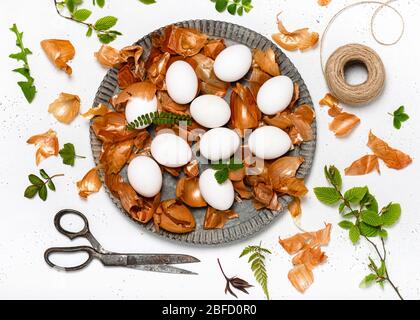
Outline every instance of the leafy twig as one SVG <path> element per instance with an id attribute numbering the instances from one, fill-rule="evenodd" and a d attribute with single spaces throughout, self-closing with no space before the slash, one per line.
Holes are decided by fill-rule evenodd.
<path id="1" fill-rule="evenodd" d="M 342 179 L 339 170 L 334 166 L 324 168 L 326 179 L 333 187 L 322 187 L 314 188 L 314 192 L 320 202 L 329 205 L 334 205 L 340 203 L 339 208 L 339 213 L 345 218 L 338 224 L 342 228 L 348 230 L 350 239 L 354 244 L 358 243 L 361 237 L 364 239 L 373 247 L 380 262 L 379 268 L 370 256 L 368 266 L 371 272 L 362 281 L 360 286 L 365 287 L 375 282 L 382 286 L 385 282 L 389 283 L 401 300 L 404 300 L 398 289 L 394 284 L 389 275 L 386 264 L 387 252 L 385 245 L 385 239 L 389 236 L 386 227 L 392 226 L 399 220 L 401 213 L 401 208 L 399 204 L 395 203 L 391 203 L 384 207 L 379 212 L 378 203 L 374 196 L 370 193 L 368 187 L 355 187 L 348 190 L 343 194 L 341 190 L 342 188 Z M 371 238 L 379 237 L 382 245 L 383 252 L 380 251 L 378 246 Z M 356 210 L 354 206 L 358 207 Z"/>
<path id="2" fill-rule="evenodd" d="M 267 285 L 268 279 L 265 264 L 265 254 L 272 254 L 268 249 L 262 248 L 261 243 L 257 246 L 249 246 L 244 249 L 241 254 L 239 258 L 250 254 L 248 261 L 251 265 L 251 268 L 254 273 L 254 277 L 261 286 L 268 300 L 269 299 L 268 284 Z"/>
<path id="3" fill-rule="evenodd" d="M 237 298 L 237 296 L 232 290 L 230 286 L 247 294 L 249 294 L 247 290 L 245 290 L 254 286 L 251 285 L 246 281 L 242 279 L 235 276 L 231 278 L 228 278 L 225 273 L 222 267 L 219 259 L 217 259 L 220 269 L 223 275 L 226 280 L 225 294 L 229 293 L 233 296 Z"/>
<path id="4" fill-rule="evenodd" d="M 25 47 L 23 41 L 23 32 L 19 32 L 18 27 L 14 24 L 10 29 L 16 36 L 16 45 L 20 50 L 20 52 L 8 55 L 9 57 L 18 61 L 23 61 L 23 67 L 15 69 L 12 71 L 19 73 L 26 78 L 26 81 L 22 81 L 18 82 L 18 86 L 19 85 L 27 101 L 30 103 L 32 102 L 36 94 L 36 88 L 34 85 L 34 79 L 31 75 L 27 56 L 32 54 L 31 50 Z"/>
<path id="5" fill-rule="evenodd" d="M 71 143 L 65 143 L 63 147 L 59 152 L 60 155 L 63 160 L 63 163 L 67 165 L 74 166 L 75 162 L 75 159 L 78 158 L 84 159 L 87 157 L 77 155 L 75 151 L 75 148 L 73 144 Z"/>
<path id="6" fill-rule="evenodd" d="M 402 125 L 402 123 L 408 120 L 409 120 L 409 115 L 405 113 L 405 108 L 404 106 L 400 106 L 400 107 L 391 114 L 392 113 L 388 113 L 389 115 L 393 117 L 393 124 L 396 129 L 401 129 Z"/>
<path id="7" fill-rule="evenodd" d="M 227 10 L 231 15 L 233 15 L 237 14 L 240 16 L 242 16 L 244 12 L 249 13 L 252 9 L 253 8 L 252 4 L 252 0 L 210 0 L 215 3 L 215 7 L 218 12 L 223 12 Z"/>
<path id="8" fill-rule="evenodd" d="M 66 19 L 83 25 L 87 27 L 86 37 L 89 37 L 95 32 L 98 38 L 101 43 L 107 44 L 115 40 L 118 36 L 123 34 L 118 31 L 110 29 L 115 26 L 118 20 L 115 16 L 105 16 L 99 19 L 94 23 L 89 23 L 85 21 L 91 16 L 92 12 L 87 9 L 77 9 L 83 2 L 82 0 L 72 0 L 60 1 L 54 0 L 54 4 L 58 15 Z M 66 7 L 71 16 L 64 15 L 61 11 Z M 101 7 L 103 1 L 96 0 L 96 3 Z"/>
<path id="9" fill-rule="evenodd" d="M 230 170 L 231 171 L 236 171 L 242 169 L 244 166 L 242 162 L 240 163 L 235 163 L 233 158 L 227 163 L 221 163 L 211 164 L 211 168 L 215 170 L 216 170 L 215 175 L 216 181 L 220 184 L 222 184 L 228 179 Z"/>
<path id="10" fill-rule="evenodd" d="M 152 113 L 142 115 L 133 121 L 126 125 L 127 130 L 134 130 L 145 125 L 153 124 L 160 125 L 165 125 L 178 124 L 182 122 L 186 122 L 188 126 L 192 124 L 192 118 L 187 115 L 180 115 L 168 112 L 150 112 Z"/>
<path id="11" fill-rule="evenodd" d="M 55 185 L 52 180 L 57 177 L 64 176 L 64 174 L 58 174 L 50 176 L 41 168 L 40 173 L 41 179 L 39 176 L 32 174 L 29 175 L 28 178 L 31 184 L 26 189 L 24 193 L 24 197 L 31 199 L 35 197 L 38 194 L 40 198 L 44 201 L 46 201 L 48 194 L 48 188 L 52 191 L 56 191 Z"/>

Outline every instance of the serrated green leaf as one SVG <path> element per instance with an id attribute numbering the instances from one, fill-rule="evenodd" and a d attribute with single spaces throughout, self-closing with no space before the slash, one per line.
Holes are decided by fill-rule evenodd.
<path id="1" fill-rule="evenodd" d="M 394 203 L 392 203 L 385 208 L 381 216 L 382 217 L 382 221 L 384 226 L 391 226 L 395 224 L 399 219 L 401 215 L 401 208 L 400 204 Z"/>
<path id="2" fill-rule="evenodd" d="M 115 26 L 118 20 L 119 19 L 113 16 L 106 16 L 97 20 L 94 25 L 94 28 L 99 31 L 103 31 L 108 30 L 114 26 Z"/>
<path id="3" fill-rule="evenodd" d="M 368 188 L 366 187 L 354 187 L 345 192 L 344 197 L 345 199 L 351 203 L 358 204 L 360 203 L 365 196 L 368 191 Z"/>
<path id="4" fill-rule="evenodd" d="M 359 241 L 360 237 L 360 232 L 359 228 L 355 225 L 354 225 L 350 228 L 349 233 L 349 237 L 353 244 L 355 244 Z"/>
<path id="5" fill-rule="evenodd" d="M 25 197 L 30 199 L 34 198 L 37 193 L 38 193 L 39 187 L 35 185 L 31 185 L 27 187 L 24 193 L 24 195 Z"/>
<path id="6" fill-rule="evenodd" d="M 314 188 L 314 192 L 318 200 L 323 203 L 327 205 L 333 205 L 337 203 L 341 198 L 340 195 L 335 188 L 327 187 L 316 187 L 318 188 Z"/>
<path id="7" fill-rule="evenodd" d="M 30 174 L 28 177 L 29 181 L 34 185 L 41 186 L 44 184 L 44 181 L 40 178 L 37 176 L 33 174 Z"/>
<path id="8" fill-rule="evenodd" d="M 368 191 L 365 196 L 361 202 L 361 205 L 365 207 L 369 210 L 377 213 L 379 212 L 378 203 L 375 197 L 371 194 Z"/>
<path id="9" fill-rule="evenodd" d="M 382 225 L 383 222 L 381 216 L 379 216 L 379 214 L 373 211 L 367 210 L 365 210 L 361 212 L 361 217 L 363 221 L 364 222 L 369 225 L 372 226 L 376 227 Z"/>
<path id="10" fill-rule="evenodd" d="M 115 34 L 103 33 L 98 33 L 97 36 L 100 42 L 104 44 L 108 44 L 116 39 L 116 35 Z"/>
<path id="11" fill-rule="evenodd" d="M 345 202 L 344 202 L 340 203 L 338 210 L 340 214 L 341 213 L 345 210 L 346 206 Z"/>
<path id="12" fill-rule="evenodd" d="M 338 225 L 342 228 L 347 230 L 351 229 L 354 225 L 352 222 L 344 220 L 344 221 L 339 222 Z"/>
<path id="13" fill-rule="evenodd" d="M 362 222 L 359 224 L 360 232 L 363 236 L 370 237 L 375 237 L 379 234 L 379 230 L 381 230 L 377 227 L 371 226 L 365 223 L 366 222 Z"/>
<path id="14" fill-rule="evenodd" d="M 229 171 L 226 167 L 221 170 L 216 171 L 215 173 L 215 177 L 217 181 L 220 184 L 222 184 L 228 179 L 229 175 Z"/>
<path id="15" fill-rule="evenodd" d="M 39 189 L 38 193 L 39 197 L 44 201 L 46 201 L 48 193 L 48 191 L 46 185 L 44 185 Z"/>
<path id="16" fill-rule="evenodd" d="M 342 186 L 342 177 L 340 171 L 334 166 L 332 165 L 328 167 L 326 165 L 324 168 L 324 172 L 328 182 L 334 186 L 337 187 L 338 190 L 341 190 Z"/>
<path id="17" fill-rule="evenodd" d="M 63 147 L 59 152 L 59 154 L 63 160 L 63 163 L 67 165 L 74 166 L 75 162 L 76 154 L 75 150 L 74 145 L 70 143 L 66 143 Z"/>
<path id="18" fill-rule="evenodd" d="M 370 273 L 372 274 L 367 275 L 361 282 L 359 286 L 361 288 L 365 288 L 369 286 L 375 282 L 377 278 L 376 274 Z"/>
<path id="19" fill-rule="evenodd" d="M 74 12 L 72 16 L 75 20 L 80 21 L 82 22 L 86 20 L 91 16 L 92 12 L 90 10 L 86 9 L 79 9 Z"/>

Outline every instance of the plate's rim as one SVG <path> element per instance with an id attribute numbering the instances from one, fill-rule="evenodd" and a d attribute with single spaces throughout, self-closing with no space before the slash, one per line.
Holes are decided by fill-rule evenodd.
<path id="1" fill-rule="evenodd" d="M 213 247 L 233 244 L 247 239 L 258 234 L 269 225 L 287 209 L 287 205 L 292 201 L 292 197 L 285 195 L 278 198 L 283 208 L 276 212 L 265 209 L 259 210 L 257 215 L 236 225 L 221 229 L 209 230 L 200 230 L 210 233 L 221 233 L 222 237 L 221 241 L 203 242 L 201 238 L 192 241 L 188 239 L 188 235 L 195 234 L 195 231 L 188 234 L 175 234 L 167 232 L 163 230 L 156 232 L 153 225 L 153 220 L 146 224 L 142 224 L 131 217 L 129 213 L 124 210 L 121 205 L 119 199 L 113 196 L 104 182 L 104 177 L 101 171 L 100 176 L 106 193 L 110 196 L 111 201 L 128 217 L 147 231 L 162 238 L 170 240 L 187 246 L 202 247 Z M 242 30 L 247 33 L 252 34 L 259 38 L 258 43 L 259 45 L 263 39 L 265 43 L 263 47 L 270 47 L 276 52 L 276 59 L 279 65 L 287 64 L 297 79 L 292 81 L 299 81 L 300 96 L 299 100 L 303 99 L 307 100 L 304 104 L 309 104 L 316 113 L 311 96 L 305 83 L 300 73 L 292 62 L 283 51 L 269 39 L 260 33 L 243 26 L 233 23 L 223 21 L 204 19 L 196 19 L 177 22 L 164 26 L 145 35 L 133 44 L 138 44 L 149 41 L 151 45 L 150 37 L 154 34 L 161 32 L 169 25 L 174 25 L 201 30 L 197 25 L 202 24 L 214 24 L 214 29 L 223 26 L 227 28 Z M 110 69 L 104 77 L 95 95 L 94 105 L 105 102 L 108 106 L 110 102 L 100 96 L 113 96 L 116 87 L 109 80 L 116 81 L 117 72 L 116 69 Z M 317 135 L 317 122 L 316 115 L 312 125 L 314 137 L 313 141 L 303 142 L 299 149 L 303 146 L 310 150 L 308 154 L 309 159 L 307 159 L 298 171 L 298 176 L 306 179 L 311 171 L 316 149 Z M 95 144 L 100 143 L 96 137 L 90 124 L 90 139 L 91 147 L 95 163 L 99 165 L 99 154 L 95 150 Z M 252 229 L 244 233 L 233 232 L 234 236 L 230 239 L 232 229 L 237 229 L 246 222 L 252 224 Z M 243 43 L 242 39 L 231 39 L 232 34 L 224 36 L 208 35 L 211 37 L 220 37 L 231 40 L 236 42 Z M 264 218 L 260 215 L 263 213 L 270 213 Z M 278 57 L 282 57 L 282 61 L 278 61 Z M 260 218 L 258 222 L 254 221 L 258 218 Z"/>

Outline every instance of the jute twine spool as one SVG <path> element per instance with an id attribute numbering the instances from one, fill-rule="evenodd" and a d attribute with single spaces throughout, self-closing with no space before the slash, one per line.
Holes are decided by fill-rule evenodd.
<path id="1" fill-rule="evenodd" d="M 328 24 L 322 36 L 320 46 L 320 61 L 325 80 L 332 94 L 341 102 L 354 106 L 358 106 L 367 104 L 372 101 L 380 95 L 384 88 L 386 75 L 384 65 L 378 54 L 372 49 L 364 45 L 358 44 L 350 44 L 340 47 L 331 55 L 327 61 L 326 67 L 324 69 L 323 49 L 326 35 L 336 18 L 345 11 L 356 6 L 372 4 L 380 6 L 371 17 L 370 32 L 376 42 L 382 45 L 389 46 L 393 45 L 399 42 L 403 35 L 405 26 L 404 20 L 399 11 L 389 5 L 389 4 L 398 0 L 389 0 L 385 2 L 373 1 L 369 0 L 355 3 L 345 7 L 335 14 Z M 374 30 L 374 21 L 379 11 L 385 7 L 391 9 L 400 17 L 402 24 L 402 29 L 400 34 L 395 41 L 388 43 L 379 40 Z M 368 74 L 367 80 L 363 83 L 356 85 L 347 84 L 345 77 L 345 69 L 352 64 L 361 64 L 365 66 Z"/>
<path id="2" fill-rule="evenodd" d="M 378 54 L 372 49 L 364 45 L 358 44 L 350 44 L 338 48 L 329 58 L 326 64 L 325 77 L 327 84 L 332 94 L 340 101 L 349 105 L 358 106 L 367 104 L 373 100 L 381 94 L 384 88 L 385 82 L 385 69 L 382 61 Z M 367 69 L 367 80 L 361 84 L 353 85 L 347 83 L 345 77 L 345 69 L 353 64 L 361 64 Z"/>

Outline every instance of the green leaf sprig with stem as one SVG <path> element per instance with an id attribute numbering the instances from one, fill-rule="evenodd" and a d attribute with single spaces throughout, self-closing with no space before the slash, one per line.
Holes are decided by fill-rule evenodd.
<path id="1" fill-rule="evenodd" d="M 60 157 L 62 158 L 63 162 L 65 165 L 74 166 L 76 158 L 85 159 L 86 157 L 78 155 L 76 153 L 74 145 L 71 143 L 65 143 L 63 147 L 59 152 Z"/>
<path id="2" fill-rule="evenodd" d="M 28 61 L 28 55 L 32 54 L 31 50 L 25 47 L 23 41 L 23 32 L 19 32 L 18 27 L 14 24 L 10 29 L 16 36 L 16 45 L 20 50 L 20 52 L 14 53 L 9 55 L 9 57 L 18 61 L 23 61 L 23 66 L 19 68 L 12 70 L 18 73 L 25 77 L 27 81 L 20 81 L 17 83 L 20 87 L 27 101 L 30 103 L 34 100 L 37 91 L 34 85 L 34 79 L 31 75 L 31 73 Z"/>
<path id="3" fill-rule="evenodd" d="M 262 247 L 260 242 L 259 246 L 251 245 L 246 247 L 241 253 L 240 258 L 245 256 L 250 255 L 248 261 L 251 265 L 251 268 L 254 274 L 255 279 L 259 283 L 262 288 L 267 299 L 269 299 L 268 282 L 268 278 L 265 263 L 265 259 L 267 254 L 271 254 L 271 251 Z"/>
<path id="4" fill-rule="evenodd" d="M 105 16 L 99 19 L 94 23 L 85 22 L 91 16 L 92 12 L 87 9 L 79 9 L 79 7 L 83 2 L 83 0 L 68 0 L 62 1 L 54 0 L 55 7 L 58 14 L 59 15 L 64 18 L 83 25 L 87 27 L 86 37 L 91 37 L 94 31 L 97 37 L 101 43 L 108 44 L 118 38 L 116 37 L 123 34 L 116 30 L 111 29 L 117 24 L 118 18 L 111 16 Z M 96 0 L 96 4 L 100 7 L 104 5 L 104 1 L 100 1 Z M 61 12 L 66 8 L 71 15 L 66 15 Z"/>
<path id="5" fill-rule="evenodd" d="M 133 121 L 127 124 L 126 127 L 127 130 L 134 130 L 145 125 L 153 124 L 160 125 L 168 125 L 179 124 L 184 122 L 188 125 L 192 125 L 192 118 L 187 115 L 181 115 L 169 112 L 159 112 L 155 111 L 157 112 L 152 112 L 147 114 L 143 114 Z"/>
<path id="6" fill-rule="evenodd" d="M 229 172 L 232 171 L 236 171 L 242 169 L 244 166 L 242 162 L 239 163 L 235 162 L 235 159 L 231 159 L 229 162 L 225 163 L 221 162 L 217 163 L 213 163 L 209 166 L 213 169 L 216 170 L 215 175 L 216 180 L 219 184 L 223 184 L 229 177 Z"/>
<path id="7" fill-rule="evenodd" d="M 27 198 L 32 199 L 38 194 L 43 201 L 47 200 L 48 193 L 48 189 L 52 191 L 56 191 L 55 183 L 54 185 L 53 180 L 54 178 L 64 176 L 64 174 L 58 174 L 50 176 L 45 172 L 42 168 L 39 173 L 41 177 L 34 174 L 29 174 L 28 178 L 31 184 L 25 189 L 24 196 Z"/>
<path id="8" fill-rule="evenodd" d="M 405 113 L 405 108 L 404 106 L 400 106 L 399 108 L 392 113 L 388 113 L 389 115 L 393 117 L 393 123 L 394 127 L 398 130 L 401 129 L 402 125 L 402 123 L 407 121 L 410 118 L 408 114 Z"/>
<path id="9" fill-rule="evenodd" d="M 241 17 L 244 13 L 249 13 L 252 9 L 253 8 L 252 4 L 252 0 L 210 0 L 215 3 L 215 7 L 217 11 L 221 13 L 227 10 L 229 14 L 233 15 L 237 14 Z"/>
<path id="10" fill-rule="evenodd" d="M 401 208 L 399 204 L 391 202 L 380 210 L 376 199 L 370 192 L 368 187 L 354 187 L 342 193 L 342 178 L 338 169 L 334 166 L 324 167 L 325 176 L 328 182 L 333 187 L 320 187 L 314 188 L 314 192 L 319 201 L 327 205 L 339 205 L 338 211 L 344 219 L 338 224 L 342 228 L 348 230 L 350 240 L 355 244 L 359 242 L 361 238 L 368 242 L 373 248 L 379 260 L 378 266 L 370 256 L 368 266 L 370 272 L 362 281 L 360 286 L 365 287 L 375 283 L 379 284 L 382 288 L 386 282 L 391 286 L 401 300 L 404 300 L 398 288 L 391 279 L 387 267 L 387 252 L 385 243 L 389 232 L 385 229 L 392 226 L 399 220 L 401 213 Z M 375 239 L 380 242 L 380 246 L 376 243 Z"/>

